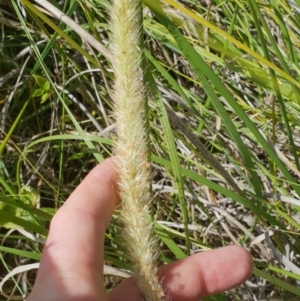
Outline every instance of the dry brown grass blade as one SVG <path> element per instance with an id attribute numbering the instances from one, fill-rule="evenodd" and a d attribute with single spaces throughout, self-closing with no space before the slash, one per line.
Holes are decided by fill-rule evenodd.
<path id="1" fill-rule="evenodd" d="M 82 39 L 83 40 L 93 47 L 107 59 L 111 62 L 112 56 L 109 50 L 97 40 L 90 34 L 74 21 L 49 2 L 44 0 L 36 0 L 34 1 L 50 12 L 52 15 L 54 17 L 61 21 L 67 25 L 79 35 Z"/>

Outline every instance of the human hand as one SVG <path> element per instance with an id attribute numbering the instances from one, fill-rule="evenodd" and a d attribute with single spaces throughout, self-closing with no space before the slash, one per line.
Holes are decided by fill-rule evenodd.
<path id="1" fill-rule="evenodd" d="M 107 295 L 103 286 L 103 259 L 105 231 L 108 225 L 118 199 L 116 184 L 117 175 L 114 166 L 114 158 L 106 160 L 92 170 L 53 217 L 48 238 L 43 253 L 36 281 L 32 292 L 26 301 L 101 301 L 107 300 L 114 301 L 138 301 L 143 299 L 138 290 L 134 278 L 129 278 L 124 281 Z M 196 301 L 202 298 L 234 287 L 245 281 L 250 275 L 252 271 L 252 259 L 248 252 L 241 247 L 231 246 L 197 254 L 171 264 L 160 267 L 158 273 L 165 291 L 172 301 Z"/>

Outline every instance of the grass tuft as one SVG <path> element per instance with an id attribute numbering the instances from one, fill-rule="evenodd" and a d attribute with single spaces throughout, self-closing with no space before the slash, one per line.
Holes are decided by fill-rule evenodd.
<path id="1" fill-rule="evenodd" d="M 300 265 L 299 258 L 300 191 L 299 180 L 299 112 L 299 44 L 299 1 L 227 1 L 163 0 L 143 0 L 143 47 L 128 49 L 146 57 L 142 61 L 143 77 L 149 102 L 148 131 L 153 171 L 152 187 L 154 198 L 150 205 L 156 232 L 160 239 L 159 262 L 165 264 L 199 251 L 232 244 L 242 245 L 250 251 L 255 261 L 254 275 L 244 286 L 205 300 L 256 300 L 274 298 L 281 300 L 296 300 L 300 294 L 297 269 Z M 114 77 L 112 70 L 112 36 L 109 30 L 108 0 L 53 1 L 2 0 L 0 6 L 0 180 L 2 277 L 16 268 L 40 257 L 50 218 L 80 181 L 96 163 L 111 155 L 116 126 L 113 111 L 114 93 L 108 88 Z M 119 269 L 126 269 L 125 251 L 119 238 L 118 211 L 107 233 L 105 252 L 106 264 Z M 27 282 L 15 275 L 2 287 L 7 295 L 24 296 L 31 290 L 34 272 L 27 275 Z M 119 281 L 115 279 L 107 285 L 112 287 Z"/>

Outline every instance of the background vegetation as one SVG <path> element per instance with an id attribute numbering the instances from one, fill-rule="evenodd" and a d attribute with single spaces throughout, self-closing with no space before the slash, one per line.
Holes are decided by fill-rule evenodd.
<path id="1" fill-rule="evenodd" d="M 255 261 L 254 276 L 238 289 L 205 300 L 299 300 L 300 290 L 299 197 L 300 193 L 299 132 L 299 91 L 300 1 L 272 0 L 268 1 L 170 0 L 144 0 L 144 40 L 141 48 L 144 52 L 143 73 L 148 88 L 149 144 L 153 169 L 153 213 L 157 219 L 156 229 L 161 241 L 161 264 L 204 250 L 232 244 L 242 245 L 250 251 Z M 2 287 L 3 300 L 13 300 L 18 296 L 25 296 L 31 289 L 35 276 L 34 263 L 39 260 L 51 217 L 90 169 L 104 158 L 112 155 L 114 132 L 110 86 L 113 76 L 111 69 L 110 38 L 107 9 L 109 2 L 105 0 L 73 0 L 57 1 L 1 0 L 0 5 L 0 170 L 1 276 L 11 276 Z M 108 290 L 119 281 L 120 270 L 128 268 L 123 256 L 123 248 L 118 237 L 117 211 L 107 234 L 105 254 L 106 265 L 115 268 L 108 270 L 107 285 Z M 12 276 L 22 266 L 27 272 Z"/>

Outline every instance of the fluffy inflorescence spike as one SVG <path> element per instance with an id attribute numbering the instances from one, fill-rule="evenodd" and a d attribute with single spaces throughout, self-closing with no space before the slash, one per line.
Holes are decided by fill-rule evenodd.
<path id="1" fill-rule="evenodd" d="M 142 3 L 138 0 L 113 0 L 111 10 L 112 51 L 113 57 L 112 63 L 115 76 L 113 95 L 118 136 L 115 146 L 116 153 L 119 158 L 119 186 L 122 203 L 121 217 L 124 228 L 123 236 L 126 244 L 129 259 L 133 266 L 133 270 L 138 281 L 139 288 L 144 295 L 147 301 L 156 301 L 164 299 L 164 294 L 156 274 L 157 270 L 155 264 L 157 256 L 157 242 L 153 235 L 153 226 L 149 218 L 149 209 L 150 195 L 149 191 L 150 173 L 147 158 L 147 150 L 144 108 L 144 103 L 142 75 L 140 71 L 141 55 L 139 51 L 139 42 L 141 31 Z"/>

